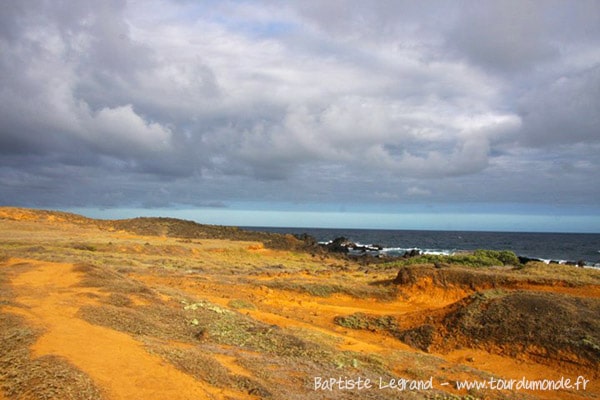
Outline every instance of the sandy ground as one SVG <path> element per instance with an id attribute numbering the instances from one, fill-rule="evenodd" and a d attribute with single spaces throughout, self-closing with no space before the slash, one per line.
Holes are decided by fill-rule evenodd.
<path id="1" fill-rule="evenodd" d="M 507 379 L 578 379 L 576 371 L 566 371 L 557 365 L 537 363 L 522 357 L 511 357 L 468 348 L 442 353 L 424 353 L 383 332 L 351 329 L 335 324 L 334 317 L 361 313 L 377 316 L 390 315 L 407 318 L 441 309 L 473 293 L 465 288 L 442 289 L 425 285 L 391 298 L 379 296 L 378 288 L 369 283 L 393 278 L 394 271 L 365 271 L 351 262 L 322 256 L 266 249 L 259 243 L 212 240 L 184 241 L 176 238 L 141 236 L 125 232 L 108 232 L 47 218 L 43 220 L 0 211 L 0 251 L 5 255 L 0 265 L 2 297 L 0 313 L 20 316 L 30 326 L 41 332 L 29 349 L 31 359 L 52 355 L 64 359 L 91 379 L 105 399 L 133 399 L 368 398 L 512 398 L 579 399 L 600 398 L 600 384 L 585 371 L 588 380 L 586 390 L 530 391 L 455 390 L 452 383 L 457 380 L 485 380 L 492 376 Z M 432 376 L 434 390 L 403 392 L 389 390 L 316 392 L 311 385 L 316 374 L 327 376 L 399 376 L 425 380 Z M 135 315 L 143 310 L 164 310 L 188 319 L 180 334 L 170 336 L 169 330 L 136 331 L 110 319 L 96 323 L 81 312 L 90 309 Z M 125 291 L 117 285 L 85 285 L 86 272 L 77 267 L 87 263 L 142 289 Z M 226 321 L 251 326 L 242 333 L 254 332 L 269 342 L 242 341 L 210 330 Z M 528 286 L 524 284 L 519 288 L 544 292 L 557 291 L 574 296 L 599 298 L 600 287 L 593 285 L 578 287 Z M 305 359 L 276 346 L 291 337 L 309 341 L 323 358 L 309 356 Z M 310 288 L 325 284 L 345 285 L 361 294 L 339 293 L 320 295 L 288 287 L 289 282 Z M 14 378 L 0 375 L 0 398 L 42 398 L 33 393 L 19 392 L 9 396 Z M 201 339 L 187 339 L 186 331 L 204 323 L 202 316 L 221 318 L 197 335 Z M 207 309 L 197 317 L 187 316 L 184 305 L 196 304 Z"/>
<path id="2" fill-rule="evenodd" d="M 91 377 L 106 393 L 108 398 L 117 399 L 148 398 L 191 399 L 206 398 L 208 394 L 218 392 L 215 389 L 179 371 L 159 358 L 146 352 L 141 344 L 129 335 L 110 329 L 94 325 L 77 318 L 76 314 L 80 307 L 93 302 L 88 294 L 99 294 L 92 290 L 75 287 L 80 279 L 80 274 L 75 273 L 71 264 L 50 263 L 16 259 L 4 267 L 25 263 L 31 266 L 31 270 L 20 275 L 11 283 L 17 294 L 16 301 L 26 307 L 25 309 L 12 309 L 11 311 L 24 315 L 30 322 L 43 328 L 45 332 L 31 349 L 35 357 L 51 354 L 65 358 Z"/>

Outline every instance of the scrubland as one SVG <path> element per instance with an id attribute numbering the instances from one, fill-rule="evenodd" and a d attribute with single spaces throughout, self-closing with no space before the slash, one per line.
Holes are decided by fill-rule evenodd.
<path id="1" fill-rule="evenodd" d="M 497 263 L 466 258 L 459 260 L 358 260 L 325 252 L 294 237 L 246 232 L 234 228 L 208 227 L 171 219 L 138 219 L 122 221 L 99 221 L 64 213 L 0 207 L 0 399 L 423 399 L 600 399 L 600 272 L 591 269 L 535 263 L 520 265 L 507 254 Z M 580 376 L 589 381 L 584 389 L 536 390 L 457 389 L 457 382 L 523 379 L 532 381 L 570 379 L 574 381 Z M 355 380 L 359 378 L 374 381 L 373 388 L 342 387 L 337 380 L 331 391 L 314 387 L 317 379 Z M 409 390 L 377 385 L 403 379 L 407 382 L 432 382 L 432 386 Z"/>

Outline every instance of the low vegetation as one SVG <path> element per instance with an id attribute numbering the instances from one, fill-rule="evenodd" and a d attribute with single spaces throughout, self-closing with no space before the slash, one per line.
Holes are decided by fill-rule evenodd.
<path id="1" fill-rule="evenodd" d="M 31 348 L 53 325 L 42 323 L 44 314 L 27 312 L 35 300 L 24 283 L 13 285 L 13 279 L 31 272 L 38 286 L 61 299 L 56 307 L 67 307 L 73 320 L 100 335 L 108 333 L 135 345 L 137 351 L 155 360 L 154 368 L 168 367 L 199 385 L 215 398 L 316 399 L 476 399 L 537 398 L 537 393 L 476 391 L 460 392 L 439 383 L 513 375 L 515 367 L 526 376 L 538 376 L 538 370 L 598 378 L 600 354 L 600 272 L 590 269 L 530 262 L 522 265 L 513 252 L 483 250 L 450 256 L 428 255 L 393 260 L 366 256 L 355 259 L 345 254 L 329 254 L 317 249 L 309 237 L 250 233 L 236 228 L 214 227 L 166 218 L 144 218 L 120 221 L 96 221 L 71 214 L 0 208 L 0 398 L 23 399 L 108 399 L 113 395 L 97 385 L 89 366 L 55 353 L 37 357 Z M 316 391 L 313 387 L 313 377 L 348 377 L 428 379 L 432 376 L 436 388 L 428 392 L 383 390 Z M 497 357 L 502 362 L 479 369 L 477 363 L 455 357 L 456 351 Z M 54 291 L 45 280 L 54 267 L 62 269 L 52 282 L 69 282 Z M 591 393 L 568 393 L 573 398 L 591 398 L 600 391 L 597 384 Z M 65 320 L 62 308 L 57 308 L 55 324 Z M 151 385 L 142 375 L 136 378 Z"/>
<path id="2" fill-rule="evenodd" d="M 403 266 L 419 264 L 432 264 L 440 266 L 449 265 L 457 265 L 475 267 L 508 266 L 518 266 L 521 264 L 518 258 L 514 252 L 510 251 L 482 250 L 475 250 L 474 252 L 450 255 L 439 255 L 425 254 L 414 257 L 396 260 L 389 263 L 395 266 Z"/>
<path id="3" fill-rule="evenodd" d="M 365 299 L 369 298 L 384 301 L 396 299 L 397 295 L 397 291 L 395 287 L 388 285 L 361 284 L 356 282 L 334 283 L 336 282 L 302 281 L 288 280 L 282 281 L 275 281 L 263 283 L 266 286 L 270 288 L 308 294 L 312 296 L 321 297 L 328 297 L 337 294 L 345 295 L 359 299 Z"/>

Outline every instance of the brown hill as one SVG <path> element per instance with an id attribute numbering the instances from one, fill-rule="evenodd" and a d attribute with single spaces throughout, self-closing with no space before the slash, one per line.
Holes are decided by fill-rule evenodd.
<path id="1" fill-rule="evenodd" d="M 101 220 L 84 217 L 80 215 L 66 212 L 8 207 L 0 207 L 0 219 L 19 221 L 44 222 L 58 224 L 70 224 L 88 227 L 92 226 L 111 231 L 120 230 L 144 236 L 160 236 L 189 239 L 216 239 L 246 241 L 258 241 L 264 243 L 267 247 L 277 249 L 311 249 L 315 251 L 320 250 L 310 238 L 301 239 L 292 235 L 244 230 L 237 227 L 200 224 L 193 221 L 163 217 L 139 217 L 130 219 L 114 220 Z"/>

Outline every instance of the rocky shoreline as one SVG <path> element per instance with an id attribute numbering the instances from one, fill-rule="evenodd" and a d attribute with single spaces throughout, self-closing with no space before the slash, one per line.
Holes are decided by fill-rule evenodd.
<path id="1" fill-rule="evenodd" d="M 355 256 L 379 258 L 401 258 L 405 259 L 417 257 L 426 254 L 422 251 L 418 249 L 408 249 L 402 254 L 397 256 L 393 256 L 383 252 L 385 248 L 378 244 L 367 244 L 365 245 L 356 243 L 345 237 L 341 236 L 324 243 L 318 243 L 321 248 L 330 253 L 344 254 L 351 256 Z M 591 265 L 584 260 L 545 260 L 540 258 L 536 258 L 517 255 L 516 256 L 521 264 L 526 264 L 530 262 L 542 262 L 548 264 L 566 265 L 582 267 L 598 267 L 598 263 Z M 306 241 L 309 235 L 303 234 L 299 239 Z M 460 251 L 459 254 L 472 254 L 472 251 Z M 312 243 L 316 242 L 315 238 L 310 238 Z"/>

